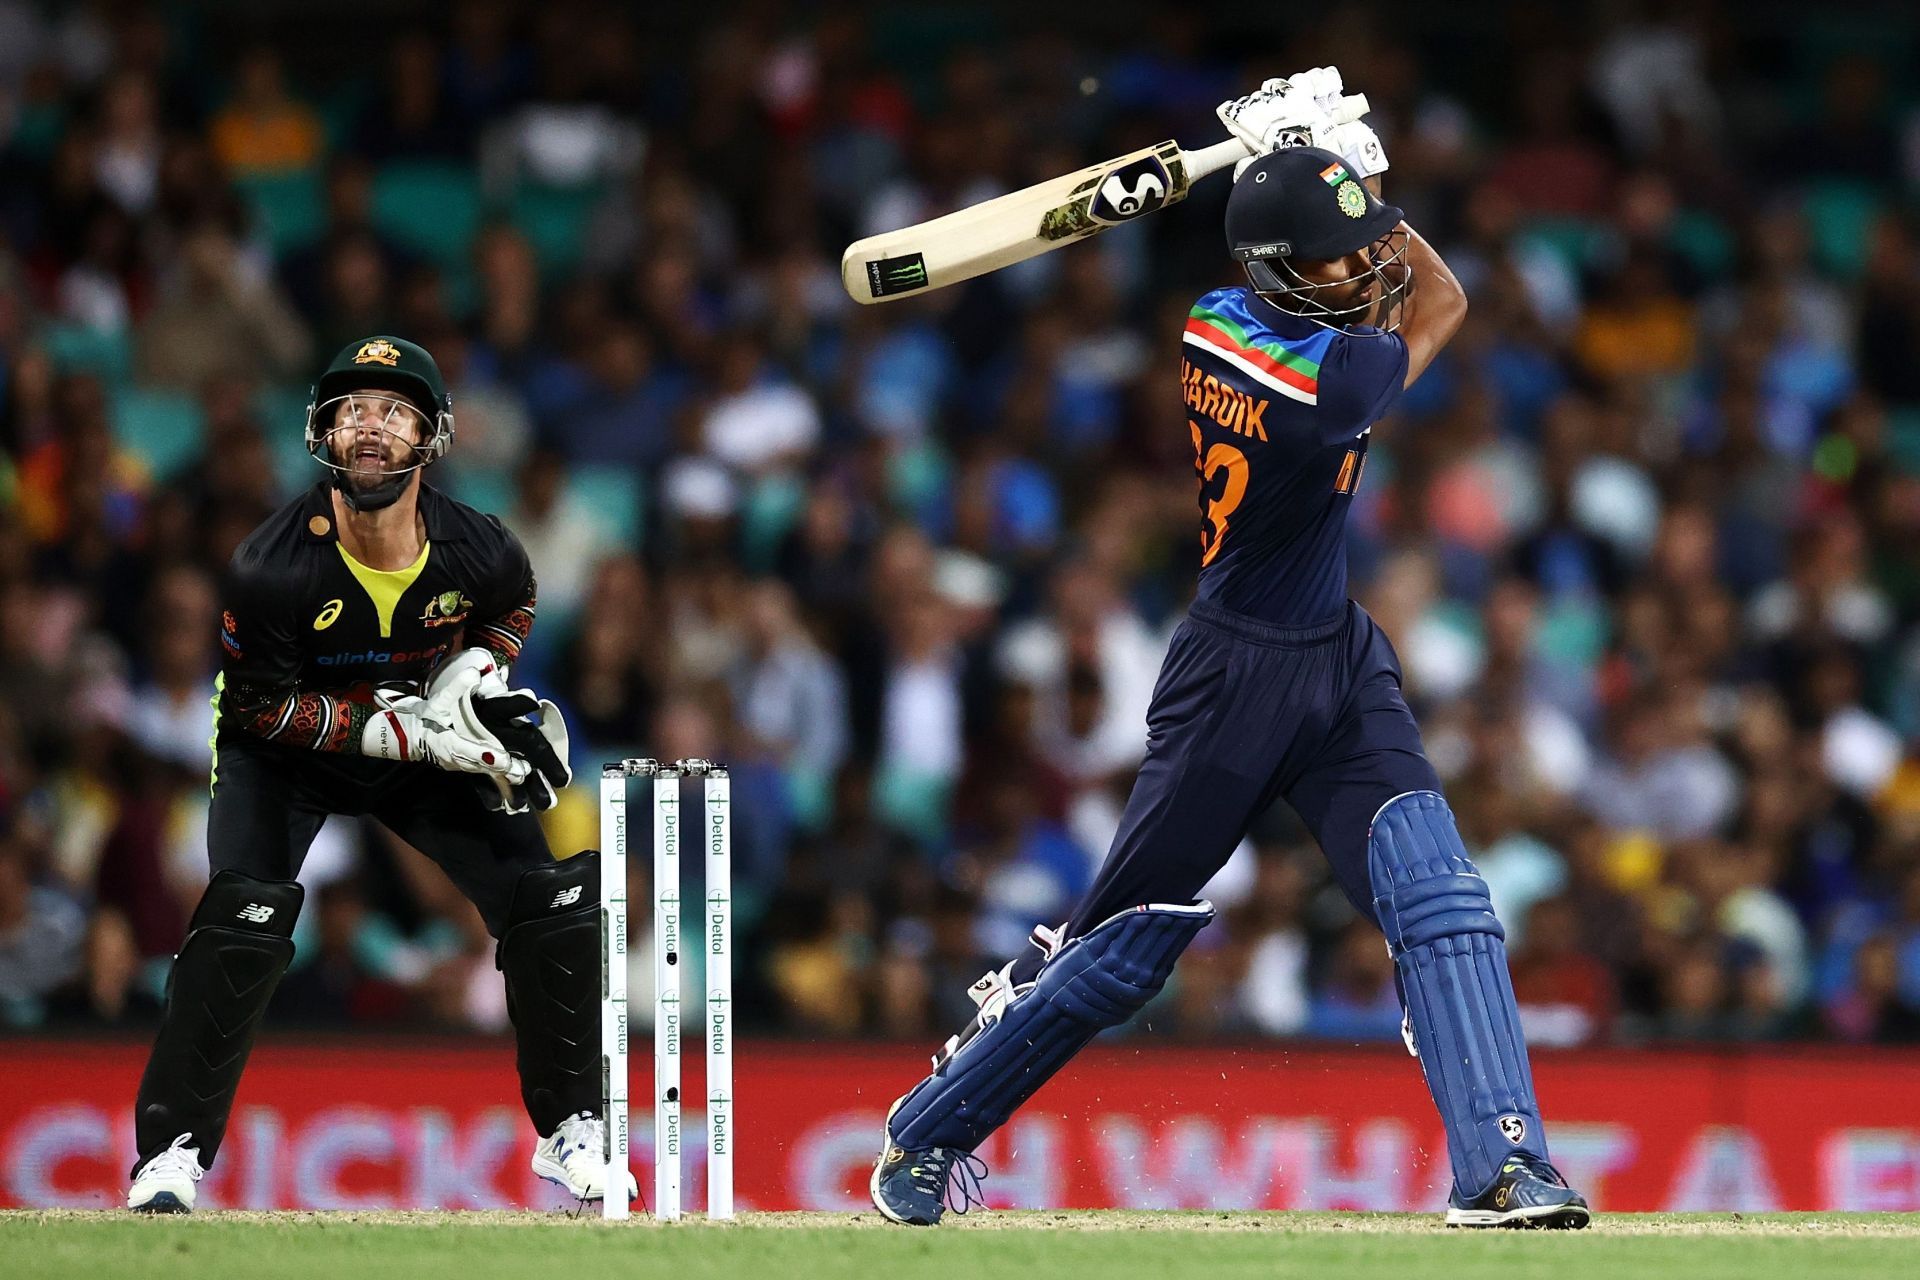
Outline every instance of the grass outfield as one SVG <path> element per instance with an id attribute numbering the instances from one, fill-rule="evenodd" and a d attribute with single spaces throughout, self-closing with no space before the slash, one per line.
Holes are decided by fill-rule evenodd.
<path id="1" fill-rule="evenodd" d="M 559 1214 L 207 1212 L 188 1218 L 136 1218 L 117 1211 L 0 1212 L 0 1271 L 14 1280 L 184 1277 L 193 1280 L 360 1280 L 366 1278 L 489 1280 L 493 1278 L 743 1277 L 747 1280 L 878 1277 L 1096 1276 L 1097 1280 L 1308 1276 L 1424 1278 L 1464 1274 L 1568 1280 L 1607 1277 L 1882 1277 L 1909 1272 L 1920 1251 L 1920 1215 L 1605 1215 L 1584 1233 L 1448 1231 L 1433 1216 L 1317 1213 L 978 1212 L 933 1231 L 890 1227 L 873 1214 L 754 1213 L 729 1226 L 692 1218 L 668 1227 L 641 1216 L 622 1226 Z"/>

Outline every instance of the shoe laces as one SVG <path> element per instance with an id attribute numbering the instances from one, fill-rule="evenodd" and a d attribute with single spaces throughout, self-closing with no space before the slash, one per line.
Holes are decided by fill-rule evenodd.
<path id="1" fill-rule="evenodd" d="M 972 1207 L 985 1207 L 983 1180 L 990 1171 L 985 1161 L 971 1153 L 952 1148 L 936 1148 L 916 1155 L 908 1173 L 921 1193 L 939 1199 L 949 1210 L 964 1216 Z"/>
<path id="2" fill-rule="evenodd" d="M 597 1154 L 603 1152 L 606 1134 L 605 1121 L 600 1117 L 584 1111 L 568 1117 L 562 1121 L 556 1132 L 562 1147 L 560 1158 L 564 1159 L 575 1151 L 586 1151 Z"/>
<path id="3" fill-rule="evenodd" d="M 1569 1185 L 1554 1165 L 1542 1158 L 1523 1154 L 1516 1154 L 1507 1159 L 1504 1168 L 1517 1168 L 1535 1179 L 1560 1188 L 1568 1188 Z"/>
<path id="4" fill-rule="evenodd" d="M 191 1181 L 198 1182 L 205 1175 L 199 1160 L 199 1148 L 186 1145 L 192 1137 L 191 1133 L 183 1133 L 175 1138 L 166 1149 L 155 1155 L 142 1169 L 141 1177 L 156 1173 L 185 1173 Z"/>

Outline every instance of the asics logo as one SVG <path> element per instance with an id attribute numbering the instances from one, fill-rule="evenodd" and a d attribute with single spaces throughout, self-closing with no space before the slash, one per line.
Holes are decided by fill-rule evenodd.
<path id="1" fill-rule="evenodd" d="M 343 599 L 335 598 L 326 602 L 319 614 L 315 617 L 312 626 L 315 631 L 322 631 L 330 627 L 337 619 L 343 609 Z"/>
<path id="2" fill-rule="evenodd" d="M 267 905 L 256 903 L 249 903 L 237 913 L 237 918 L 255 924 L 265 924 L 271 919 L 275 912 L 275 908 Z"/>
<path id="3" fill-rule="evenodd" d="M 582 895 L 582 886 L 577 885 L 557 893 L 550 905 L 550 909 L 557 909 L 564 906 L 570 906 L 579 901 Z"/>

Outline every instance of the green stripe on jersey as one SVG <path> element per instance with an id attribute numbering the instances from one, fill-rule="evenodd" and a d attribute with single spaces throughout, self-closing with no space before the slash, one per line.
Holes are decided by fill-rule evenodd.
<path id="1" fill-rule="evenodd" d="M 1196 304 L 1190 312 L 1190 318 L 1196 319 L 1220 331 L 1243 349 L 1256 350 L 1285 365 L 1309 377 L 1317 379 L 1320 369 L 1317 362 L 1301 355 L 1276 342 L 1250 337 L 1235 321 Z"/>

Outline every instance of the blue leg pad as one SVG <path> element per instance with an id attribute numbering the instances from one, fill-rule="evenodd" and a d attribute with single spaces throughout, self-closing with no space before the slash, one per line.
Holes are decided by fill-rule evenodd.
<path id="1" fill-rule="evenodd" d="M 1456 1184 L 1469 1197 L 1492 1184 L 1505 1157 L 1520 1150 L 1546 1159 L 1547 1151 L 1504 949 L 1504 931 L 1494 912 L 1487 886 L 1467 856 L 1448 805 L 1438 793 L 1423 790 L 1395 797 L 1376 815 L 1369 836 L 1369 868 L 1375 911 L 1398 969 L 1413 1047 L 1446 1127 Z"/>
<path id="2" fill-rule="evenodd" d="M 1046 959 L 1033 982 L 1019 988 L 1010 984 L 1010 966 L 981 980 L 973 993 L 982 1010 L 974 1024 L 948 1044 L 931 1074 L 897 1104 L 887 1127 L 894 1144 L 911 1151 L 938 1147 L 972 1151 L 1101 1030 L 1125 1022 L 1160 992 L 1180 954 L 1215 914 L 1210 903 L 1176 905 L 1148 904 L 1113 916 L 1089 932 L 1058 946 Z"/>

